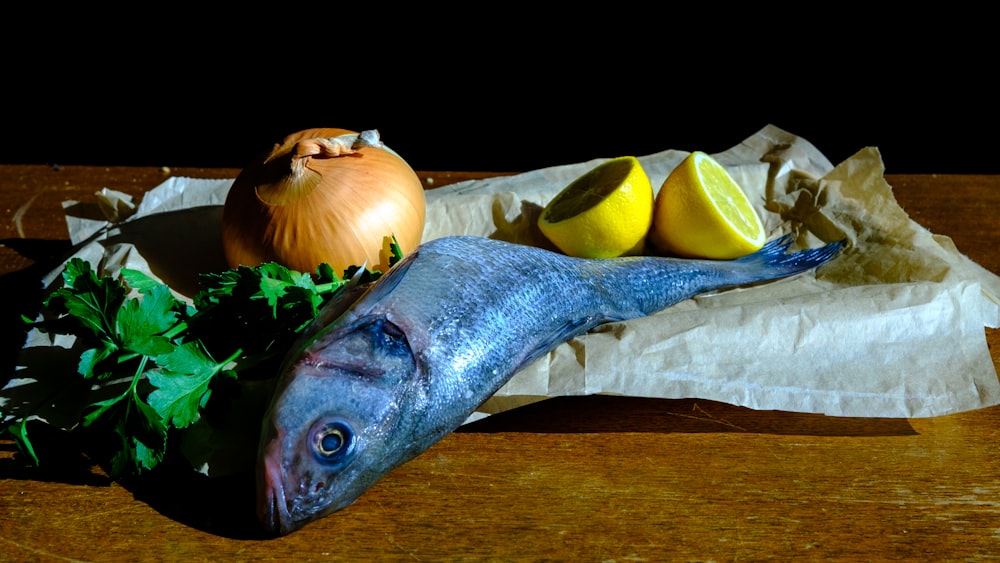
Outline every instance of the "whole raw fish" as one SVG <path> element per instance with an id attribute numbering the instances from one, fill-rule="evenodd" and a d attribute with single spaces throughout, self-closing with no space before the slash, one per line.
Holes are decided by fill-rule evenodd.
<path id="1" fill-rule="evenodd" d="M 258 465 L 258 516 L 267 529 L 283 534 L 347 506 L 385 474 L 419 454 L 464 423 L 469 415 L 519 370 L 562 343 L 601 324 L 645 316 L 700 293 L 790 276 L 820 266 L 838 253 L 843 242 L 787 254 L 790 236 L 771 242 L 755 254 L 732 261 L 689 260 L 658 257 L 632 257 L 598 260 L 576 259 L 538 248 L 477 237 L 448 237 L 426 242 L 394 266 L 359 297 L 332 301 L 315 322 L 305 342 L 289 352 L 263 425 Z"/>

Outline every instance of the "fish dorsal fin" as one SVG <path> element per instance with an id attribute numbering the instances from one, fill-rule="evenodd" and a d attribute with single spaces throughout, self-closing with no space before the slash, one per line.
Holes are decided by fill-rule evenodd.
<path id="1" fill-rule="evenodd" d="M 358 305 L 368 305 L 367 309 L 357 312 L 360 314 L 366 314 L 371 306 L 379 302 L 387 295 L 393 291 L 403 278 L 405 274 L 416 258 L 420 250 L 415 250 L 394 265 L 383 275 L 377 280 L 368 286 L 366 294 L 361 297 L 358 301 Z"/>

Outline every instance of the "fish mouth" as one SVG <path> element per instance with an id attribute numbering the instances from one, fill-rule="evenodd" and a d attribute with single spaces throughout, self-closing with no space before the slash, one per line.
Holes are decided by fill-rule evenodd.
<path id="1" fill-rule="evenodd" d="M 288 510 L 281 474 L 279 461 L 268 457 L 262 460 L 260 472 L 258 479 L 258 519 L 268 532 L 284 535 L 298 528 Z"/>

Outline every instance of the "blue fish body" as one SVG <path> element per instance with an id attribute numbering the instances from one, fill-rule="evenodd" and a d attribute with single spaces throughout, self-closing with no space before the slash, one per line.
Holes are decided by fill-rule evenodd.
<path id="1" fill-rule="evenodd" d="M 462 424 L 470 414 L 518 371 L 562 343 L 601 324 L 645 316 L 704 292 L 787 277 L 818 267 L 838 254 L 844 242 L 788 254 L 789 236 L 773 241 L 753 255 L 730 261 L 640 257 L 594 260 L 572 258 L 542 249 L 478 237 L 455 236 L 437 239 L 421 245 L 361 294 L 329 303 L 299 345 L 289 353 L 263 424 L 258 466 L 258 515 L 266 529 L 284 534 L 352 503 L 387 472 L 418 455 Z"/>

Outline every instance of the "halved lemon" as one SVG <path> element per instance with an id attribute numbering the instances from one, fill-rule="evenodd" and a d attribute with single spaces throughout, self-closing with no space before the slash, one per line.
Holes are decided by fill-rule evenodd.
<path id="1" fill-rule="evenodd" d="M 567 255 L 586 258 L 608 258 L 641 253 L 644 249 L 646 237 L 652 223 L 654 196 L 650 180 L 638 160 L 631 156 L 623 156 L 603 162 L 575 180 L 554 197 L 544 208 L 538 220 L 538 227 L 546 238 Z"/>
<path id="2" fill-rule="evenodd" d="M 766 234 L 759 215 L 744 191 L 721 164 L 705 152 L 695 151 L 690 154 L 668 175 L 656 196 L 653 221 L 649 235 L 649 243 L 661 253 L 693 258 L 732 259 L 758 251 L 766 242 Z"/>

